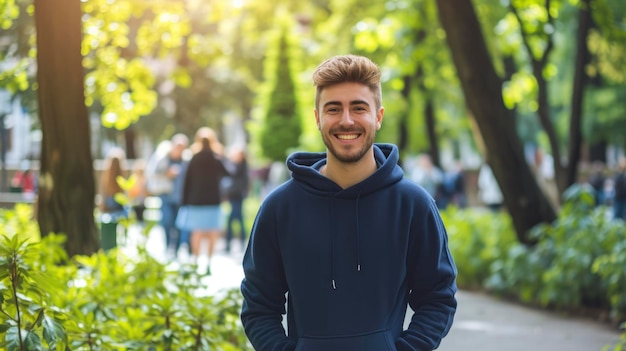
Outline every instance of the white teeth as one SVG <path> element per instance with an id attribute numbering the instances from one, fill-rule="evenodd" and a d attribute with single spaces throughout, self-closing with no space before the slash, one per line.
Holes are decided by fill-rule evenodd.
<path id="1" fill-rule="evenodd" d="M 339 134 L 341 135 L 337 135 L 337 139 L 338 138 L 342 140 L 352 140 L 357 138 L 359 136 L 355 134 L 344 135 L 346 134 Z"/>

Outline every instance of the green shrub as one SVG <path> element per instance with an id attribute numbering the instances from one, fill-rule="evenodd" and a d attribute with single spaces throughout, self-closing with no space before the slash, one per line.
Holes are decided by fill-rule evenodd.
<path id="1" fill-rule="evenodd" d="M 492 274 L 486 286 L 496 292 L 517 296 L 524 301 L 549 306 L 563 308 L 593 307 L 610 308 L 614 317 L 623 318 L 625 310 L 626 276 L 624 269 L 626 261 L 626 228 L 622 222 L 608 219 L 606 207 L 595 207 L 592 192 L 585 185 L 576 185 L 567 190 L 564 196 L 564 204 L 555 223 L 537 225 L 530 234 L 539 241 L 534 247 L 527 247 L 520 244 L 515 245 L 510 249 L 502 260 L 494 264 Z"/>
<path id="2" fill-rule="evenodd" d="M 171 270 L 151 257 L 144 248 L 139 248 L 137 257 L 127 257 L 121 251 L 114 249 L 89 256 L 76 256 L 69 260 L 62 248 L 64 236 L 50 235 L 39 241 L 33 227 L 13 225 L 20 215 L 14 211 L 6 211 L 0 221 L 0 312 L 3 316 L 0 323 L 0 348 L 8 351 L 47 350 L 251 350 L 239 321 L 241 298 L 238 289 L 225 291 L 215 296 L 207 295 L 202 276 L 197 274 L 194 266 L 185 266 L 178 270 Z M 23 233 L 14 231 L 15 228 L 32 231 Z"/>
<path id="3" fill-rule="evenodd" d="M 491 275 L 491 266 L 505 255 L 509 248 L 515 244 L 516 239 L 509 216 L 503 213 L 496 213 L 482 209 L 468 209 L 460 210 L 454 207 L 448 207 L 442 214 L 449 238 L 449 246 L 458 270 L 457 283 L 459 287 L 472 289 L 481 287 L 485 284 L 485 280 Z"/>

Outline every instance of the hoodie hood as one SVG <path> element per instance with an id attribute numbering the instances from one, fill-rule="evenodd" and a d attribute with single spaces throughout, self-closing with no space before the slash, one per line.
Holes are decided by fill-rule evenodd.
<path id="1" fill-rule="evenodd" d="M 398 165 L 398 150 L 396 146 L 391 144 L 374 144 L 374 155 L 378 168 L 373 174 L 359 183 L 344 189 L 331 180 L 320 173 L 321 167 L 326 164 L 326 153 L 294 153 L 287 160 L 287 166 L 291 170 L 294 181 L 305 188 L 307 192 L 328 198 L 328 217 L 331 224 L 330 233 L 330 286 L 333 290 L 337 289 L 336 273 L 335 268 L 337 258 L 336 245 L 337 235 L 333 220 L 337 200 L 354 200 L 355 227 L 355 246 L 356 255 L 355 270 L 361 271 L 361 236 L 359 203 L 362 197 L 396 183 L 402 179 L 403 171 Z"/>
<path id="2" fill-rule="evenodd" d="M 320 195 L 333 195 L 342 198 L 355 198 L 359 196 L 363 196 L 391 185 L 401 180 L 404 173 L 398 164 L 399 154 L 397 147 L 392 144 L 373 144 L 374 155 L 378 168 L 376 172 L 363 181 L 348 188 L 343 189 L 331 180 L 319 173 L 322 166 L 326 164 L 327 157 L 325 152 L 314 153 L 308 152 L 297 152 L 289 156 L 286 163 L 288 168 L 292 173 L 293 180 L 303 186 L 310 192 Z"/>

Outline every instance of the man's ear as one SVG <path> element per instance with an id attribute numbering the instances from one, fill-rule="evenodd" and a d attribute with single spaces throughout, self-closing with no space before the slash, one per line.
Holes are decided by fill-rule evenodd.
<path id="1" fill-rule="evenodd" d="M 318 111 L 317 109 L 314 109 L 314 112 L 316 123 L 318 130 L 321 130 L 320 121 Z"/>
<path id="2" fill-rule="evenodd" d="M 384 115 L 384 109 L 385 108 L 381 107 L 378 112 L 377 115 L 377 130 L 379 130 L 381 128 L 382 122 Z"/>

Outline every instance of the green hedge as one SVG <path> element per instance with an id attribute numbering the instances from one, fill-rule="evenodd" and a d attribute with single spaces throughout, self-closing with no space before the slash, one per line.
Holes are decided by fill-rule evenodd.
<path id="1" fill-rule="evenodd" d="M 32 226 L 29 209 L 21 206 L 13 210 L 0 213 L 0 331 L 0 349 L 9 351 L 21 350 L 251 350 L 240 324 L 241 297 L 237 289 L 224 291 L 217 296 L 206 295 L 206 287 L 194 266 L 186 266 L 172 271 L 151 257 L 144 248 L 139 248 L 138 257 L 128 257 L 116 249 L 87 256 L 78 256 L 69 260 L 62 247 L 65 237 L 53 234 L 39 241 L 36 226 Z"/>
<path id="2" fill-rule="evenodd" d="M 575 310 L 585 306 L 607 311 L 614 322 L 623 322 L 626 318 L 626 222 L 610 219 L 610 209 L 604 206 L 595 207 L 591 189 L 584 185 L 574 185 L 564 193 L 564 204 L 555 223 L 539 225 L 532 229 L 531 235 L 539 241 L 536 245 L 529 247 L 518 243 L 509 216 L 504 213 L 495 213 L 482 209 L 459 210 L 455 208 L 448 209 L 441 214 L 448 230 L 450 248 L 458 269 L 458 283 L 461 288 L 482 289 L 532 304 L 565 310 Z M 626 349 L 626 332 L 614 350 Z"/>

